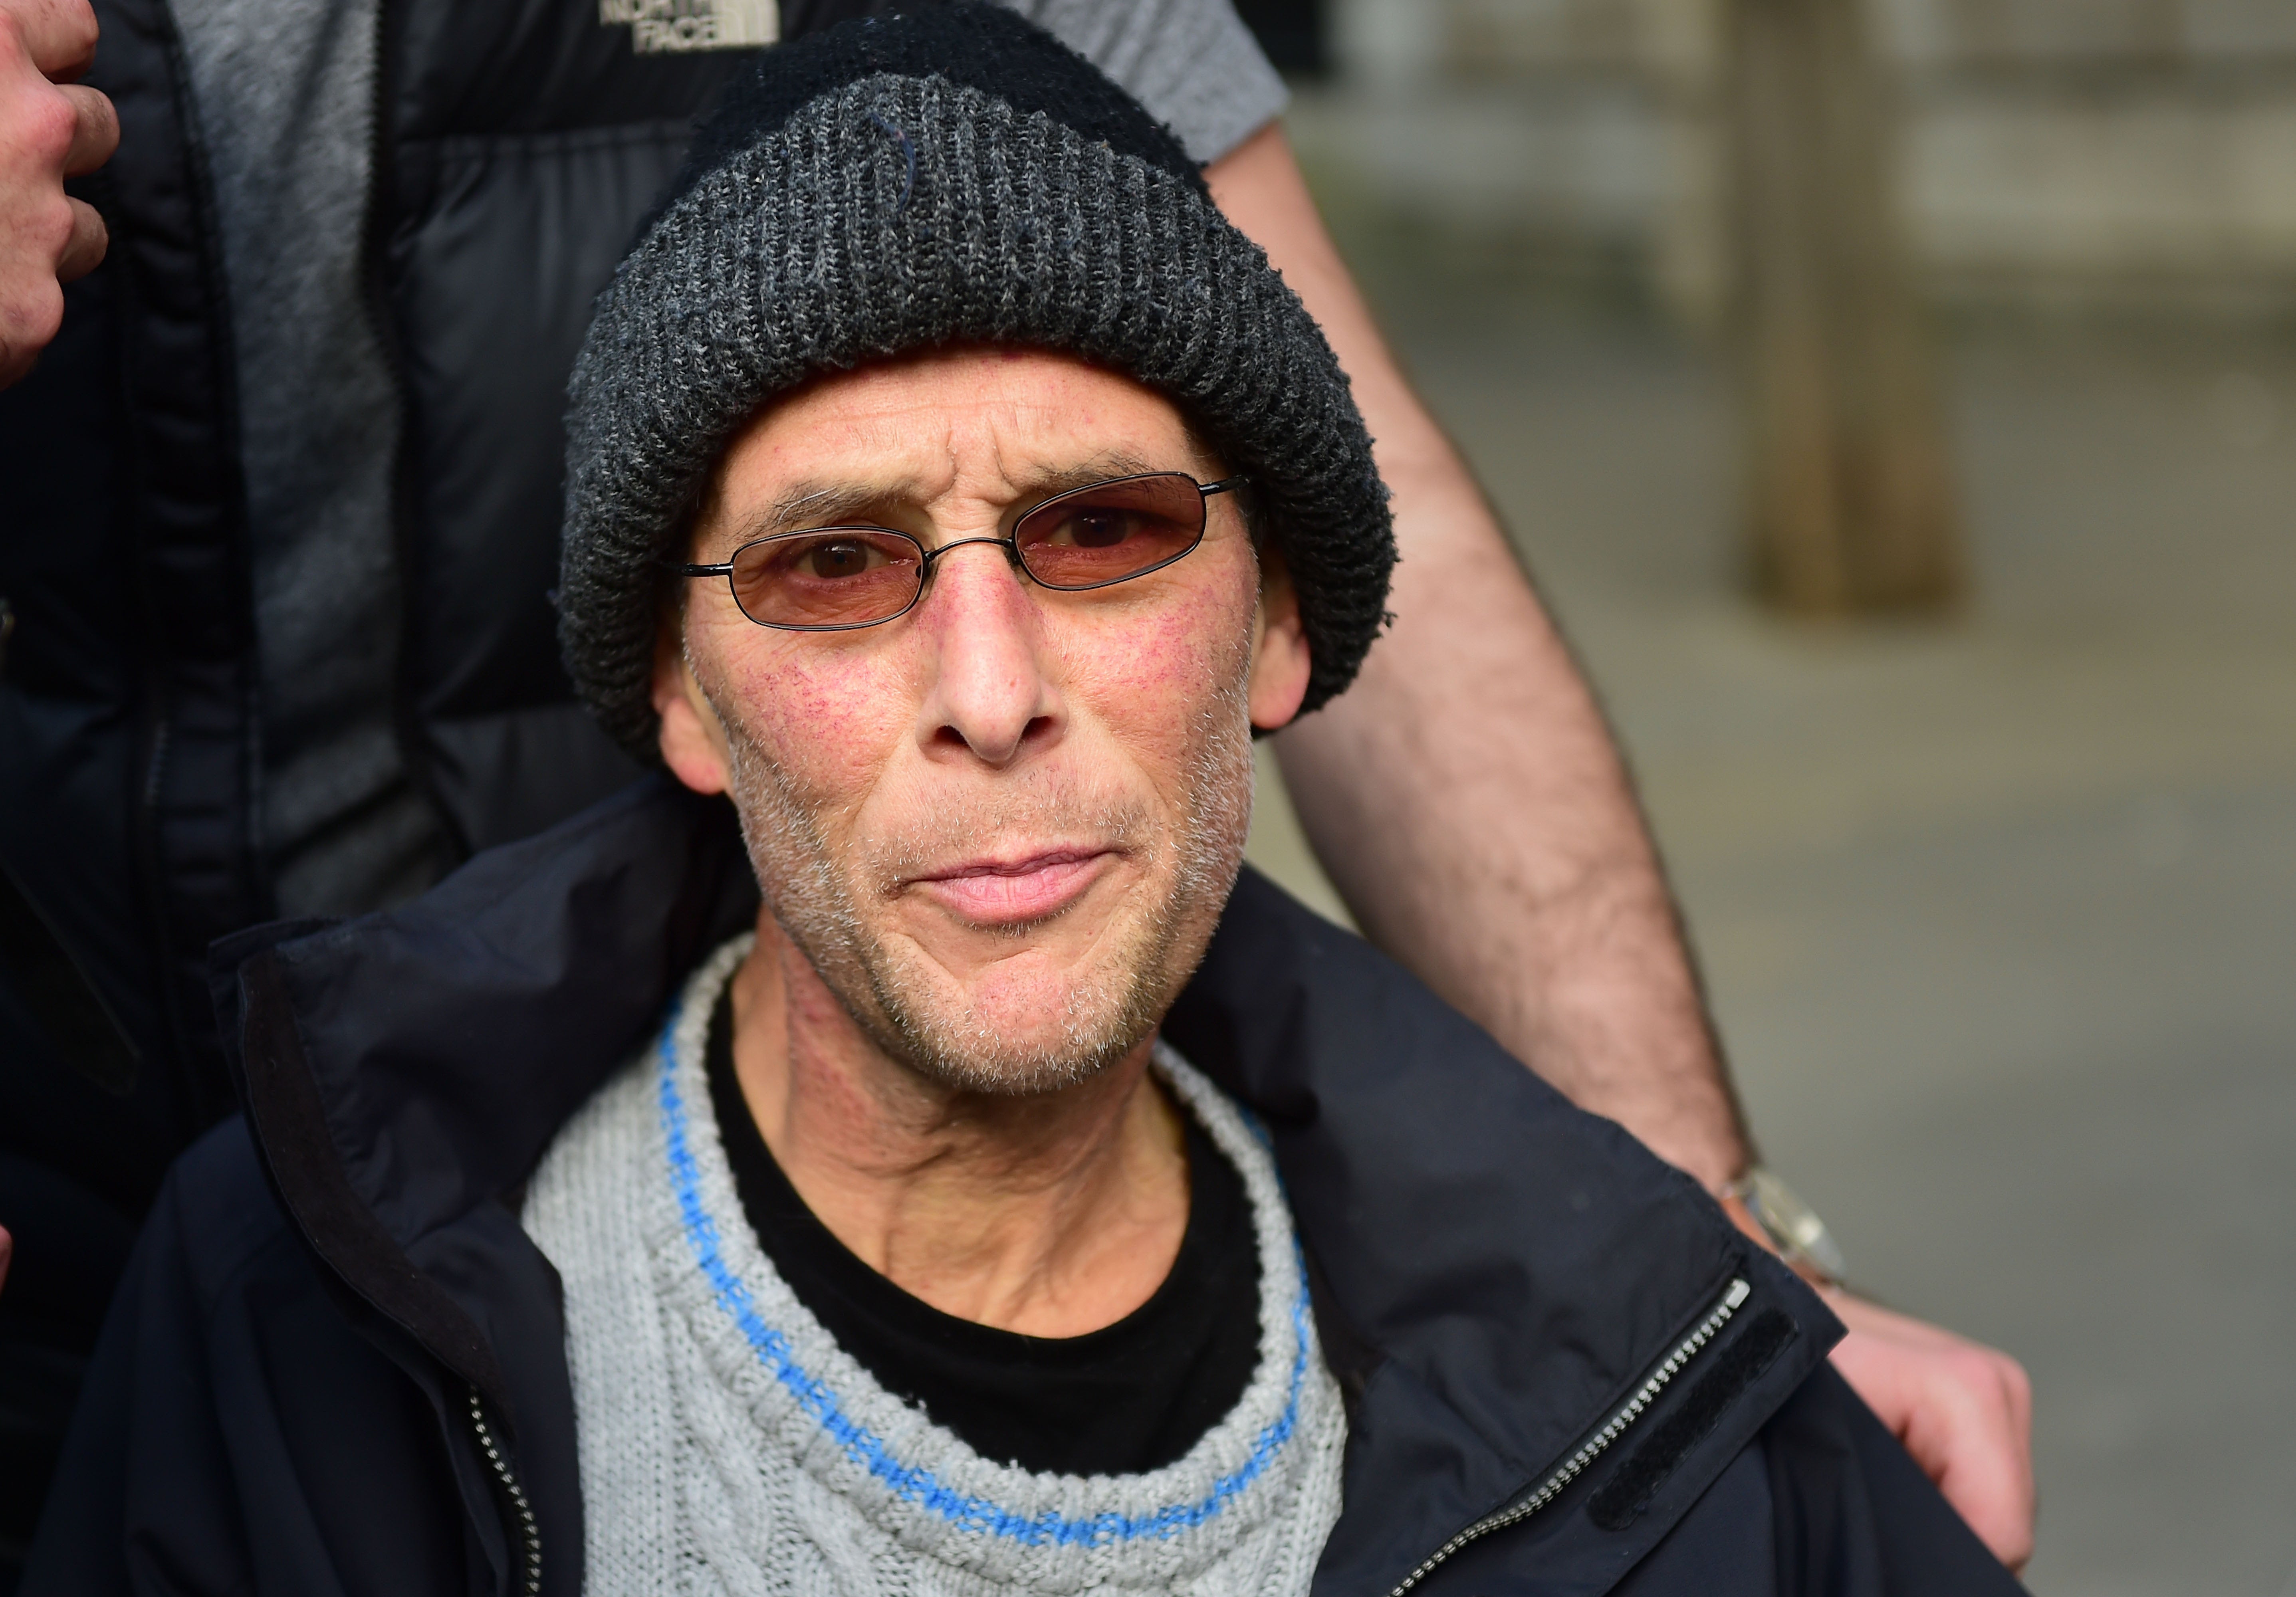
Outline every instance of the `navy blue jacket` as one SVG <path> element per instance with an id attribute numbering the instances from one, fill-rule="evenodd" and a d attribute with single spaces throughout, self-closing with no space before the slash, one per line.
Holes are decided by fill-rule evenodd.
<path id="1" fill-rule="evenodd" d="M 216 997 L 245 1111 L 200 1142 L 172 1171 L 112 1307 L 23 1585 L 25 1593 L 578 1593 L 584 1508 L 556 1275 L 514 1217 L 521 1185 L 562 1124 L 640 1045 L 700 957 L 753 918 L 758 900 L 728 807 L 652 777 L 542 837 L 484 854 L 413 906 L 348 923 L 269 926 L 218 946 Z M 1166 1035 L 1268 1125 L 1306 1250 L 1322 1339 L 1349 1407 L 1344 1509 L 1316 1574 L 1317 1597 L 1633 1593 L 1979 1594 L 2018 1590 L 1825 1361 L 1841 1326 L 1799 1280 L 1740 1236 L 1699 1188 L 1609 1122 L 1579 1112 L 1388 960 L 1247 873 Z"/>

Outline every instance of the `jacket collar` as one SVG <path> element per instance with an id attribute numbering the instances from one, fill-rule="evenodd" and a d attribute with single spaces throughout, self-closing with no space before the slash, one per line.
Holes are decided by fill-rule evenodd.
<path id="1" fill-rule="evenodd" d="M 1266 1121 L 1315 1274 L 1326 1353 L 1352 1392 L 1346 1503 L 1318 1574 L 1317 1593 L 1389 1593 L 1495 1514 L 1527 1509 L 1509 1532 L 1528 1589 L 1603 1591 L 1669 1527 L 1841 1336 L 1838 1322 L 1790 1271 L 1744 1239 L 1691 1178 L 1657 1159 L 1618 1125 L 1581 1111 L 1390 961 L 1247 871 L 1201 968 L 1165 1025 L 1171 1042 Z"/>
<path id="2" fill-rule="evenodd" d="M 1824 1355 L 1841 1330 L 1808 1289 L 1738 1234 L 1700 1190 L 1612 1124 L 1579 1112 L 1398 967 L 1246 871 L 1201 970 L 1167 1021 L 1167 1036 L 1267 1125 L 1310 1263 L 1325 1349 L 1351 1398 L 1346 1504 L 1316 1577 L 1319 1593 L 1390 1592 L 1463 1531 L 1535 1497 L 1592 1444 L 1590 1460 L 1509 1535 L 1562 1590 L 1602 1591 L 1672 1523 Z M 580 1508 L 570 1392 L 553 1280 L 505 1205 L 564 1122 L 643 1042 L 701 955 L 753 919 L 758 899 L 730 809 L 655 775 L 545 835 L 482 855 L 414 905 L 349 922 L 266 927 L 216 946 L 217 1011 L 258 1142 L 282 1199 L 311 1245 L 386 1334 L 412 1340 L 510 1421 L 556 1574 L 578 1557 Z M 1750 1289 L 1675 1377 L 1652 1380 L 1740 1282 Z M 1612 1444 L 1602 1431 L 1643 1394 Z"/>

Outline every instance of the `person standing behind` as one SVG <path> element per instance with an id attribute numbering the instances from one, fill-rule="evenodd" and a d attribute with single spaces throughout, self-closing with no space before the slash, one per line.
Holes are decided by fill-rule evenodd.
<path id="1" fill-rule="evenodd" d="M 0 363 L 33 374 L 0 397 L 0 594 L 16 618 L 0 693 L 0 851 L 20 919 L 66 952 L 133 1048 L 134 1069 L 76 1074 L 13 999 L 0 994 L 0 1211 L 19 1233 L 18 1285 L 0 1303 L 0 1370 L 38 1368 L 43 1396 L 82 1356 L 135 1226 L 173 1154 L 231 1107 L 205 992 L 209 942 L 261 919 L 353 913 L 409 898 L 471 852 L 538 831 L 621 784 L 633 767 L 589 725 L 557 665 L 554 606 L 563 380 L 595 291 L 685 152 L 690 120 L 762 41 L 834 22 L 845 6 L 737 0 L 553 5 L 536 0 L 108 0 L 97 17 L 75 0 L 0 0 Z M 1658 864 L 1599 714 L 1456 456 L 1406 389 L 1323 231 L 1276 124 L 1283 92 L 1224 0 L 1037 0 L 1023 6 L 1172 124 L 1224 209 L 1262 245 L 1328 331 L 1380 446 L 1403 552 L 1390 631 L 1350 699 L 1286 732 L 1279 746 L 1312 840 L 1365 930 L 1541 1073 L 1718 1191 L 1751 1158 Z M 1854 1333 L 1837 1357 L 2005 1558 L 2030 1546 L 2022 1374 L 2002 1356 L 1843 1300 Z M 10 1450 L 34 1480 L 53 1428 L 17 1386 Z M 1445 686 L 1468 674 L 1507 687 L 1459 705 Z M 116 104 L 126 152 L 88 177 L 104 153 Z"/>

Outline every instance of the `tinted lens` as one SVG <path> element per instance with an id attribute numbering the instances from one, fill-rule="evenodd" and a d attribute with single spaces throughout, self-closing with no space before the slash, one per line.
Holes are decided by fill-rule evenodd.
<path id="1" fill-rule="evenodd" d="M 921 545 L 904 535 L 882 529 L 840 528 L 799 532 L 743 545 L 733 557 L 732 587 L 737 602 L 750 619 L 765 625 L 801 628 L 849 627 L 890 619 L 912 605 L 920 590 L 923 560 Z"/>
<path id="2" fill-rule="evenodd" d="M 1176 560 L 1192 550 L 1203 536 L 1206 502 L 1193 479 L 1174 472 L 1128 479 L 1061 495 L 1030 510 L 1015 527 L 1014 539 L 1021 560 L 1033 578 L 1049 588 L 1084 589 L 1119 581 Z"/>

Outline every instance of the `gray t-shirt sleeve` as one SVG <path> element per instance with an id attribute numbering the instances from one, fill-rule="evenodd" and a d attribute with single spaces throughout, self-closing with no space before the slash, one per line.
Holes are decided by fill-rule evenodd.
<path id="1" fill-rule="evenodd" d="M 1002 0 L 1093 61 L 1176 132 L 1191 158 L 1205 164 L 1219 160 L 1284 111 L 1289 93 L 1228 0 Z"/>

